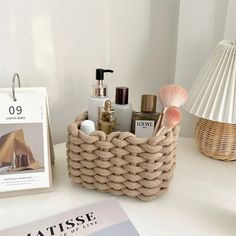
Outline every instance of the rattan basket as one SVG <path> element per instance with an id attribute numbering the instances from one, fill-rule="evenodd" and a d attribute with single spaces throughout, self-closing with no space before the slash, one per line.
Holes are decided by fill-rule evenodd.
<path id="1" fill-rule="evenodd" d="M 196 125 L 195 132 L 195 139 L 198 146 L 201 152 L 207 156 L 215 159 L 220 160 L 229 161 L 236 160 L 236 124 L 229 124 L 218 122 L 213 121 L 201 118 L 199 118 Z"/>
<path id="2" fill-rule="evenodd" d="M 167 191 L 172 178 L 175 165 L 176 155 L 176 146 L 179 128 L 177 127 L 158 136 L 147 138 L 138 138 L 133 134 L 129 132 L 114 132 L 108 135 L 101 131 L 96 131 L 88 135 L 78 129 L 82 121 L 87 118 L 87 112 L 77 118 L 73 123 L 68 126 L 67 158 L 68 162 L 68 170 L 70 178 L 75 182 L 88 189 L 94 189 L 109 192 L 116 195 L 125 195 L 138 198 L 146 201 L 151 200 Z"/>

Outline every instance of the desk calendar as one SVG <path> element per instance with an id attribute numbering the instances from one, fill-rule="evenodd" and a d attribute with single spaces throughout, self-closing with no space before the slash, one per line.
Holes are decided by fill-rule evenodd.
<path id="1" fill-rule="evenodd" d="M 51 148 L 49 136 L 49 123 L 48 104 L 46 88 L 14 88 L 1 88 L 0 91 L 0 170 L 0 197 L 2 197 L 27 193 L 44 191 L 51 189 L 51 155 L 50 148 Z"/>

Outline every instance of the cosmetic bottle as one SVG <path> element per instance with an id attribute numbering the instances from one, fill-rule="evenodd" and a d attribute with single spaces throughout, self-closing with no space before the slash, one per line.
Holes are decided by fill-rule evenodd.
<path id="1" fill-rule="evenodd" d="M 103 107 L 106 100 L 110 98 L 107 95 L 107 86 L 103 84 L 104 77 L 104 73 L 110 72 L 108 73 L 113 73 L 113 70 L 96 69 L 96 78 L 97 84 L 93 85 L 92 87 L 92 91 L 91 95 L 88 100 L 88 119 L 93 121 L 97 127 L 98 115 L 97 111 L 98 107 Z"/>
<path id="2" fill-rule="evenodd" d="M 111 102 L 110 100 L 106 100 L 105 102 L 104 109 L 101 113 L 100 116 L 100 118 L 98 122 L 98 130 L 104 131 L 106 134 L 110 134 L 111 132 L 115 131 L 116 127 L 116 118 L 114 112 L 115 111 L 111 109 Z"/>
<path id="3" fill-rule="evenodd" d="M 132 105 L 128 103 L 129 89 L 130 88 L 124 87 L 117 87 L 116 89 L 115 104 L 112 104 L 112 108 L 114 109 L 116 118 L 117 118 L 117 131 L 126 131 L 130 132 L 131 128 L 132 110 Z"/>
<path id="4" fill-rule="evenodd" d="M 132 122 L 131 131 L 138 137 L 148 137 L 152 136 L 156 123 L 160 114 L 161 113 L 156 112 L 156 106 L 157 96 L 153 95 L 142 95 L 141 102 L 141 112 L 133 112 L 132 117 Z"/>
<path id="5" fill-rule="evenodd" d="M 80 130 L 81 130 L 85 133 L 89 135 L 93 132 L 95 131 L 95 125 L 93 121 L 89 120 L 85 120 L 81 122 L 80 126 Z"/>

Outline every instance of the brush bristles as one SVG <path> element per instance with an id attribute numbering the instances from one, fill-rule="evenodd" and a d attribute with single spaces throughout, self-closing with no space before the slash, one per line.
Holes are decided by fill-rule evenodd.
<path id="1" fill-rule="evenodd" d="M 160 101 L 163 107 L 172 107 L 170 106 L 178 107 L 182 106 L 187 100 L 188 96 L 188 94 L 186 90 L 182 87 L 177 85 L 172 84 L 174 85 L 167 85 L 161 88 L 158 93 Z"/>
<path id="2" fill-rule="evenodd" d="M 179 125 L 179 123 L 181 119 L 181 113 L 178 107 L 168 107 L 166 111 L 164 117 L 163 125 L 167 128 L 170 128 L 168 129 L 175 127 L 178 123 Z"/>

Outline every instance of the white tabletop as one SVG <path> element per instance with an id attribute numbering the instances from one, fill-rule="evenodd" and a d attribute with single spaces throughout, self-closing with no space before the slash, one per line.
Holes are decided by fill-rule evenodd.
<path id="1" fill-rule="evenodd" d="M 139 232 L 141 236 L 232 236 L 236 236 L 236 162 L 224 162 L 218 161 L 205 157 L 198 151 L 193 139 L 184 138 L 180 138 L 178 143 L 177 152 L 177 165 L 169 191 L 164 195 L 150 202 L 143 202 L 139 200 L 127 197 L 117 197 L 117 199 Z M 46 217 L 77 207 L 108 198 L 113 197 L 112 195 L 82 188 L 71 181 L 67 176 L 66 151 L 65 144 L 55 145 L 56 163 L 54 167 L 54 188 L 53 192 L 41 194 L 22 196 L 0 199 L 0 230 L 37 220 Z"/>

